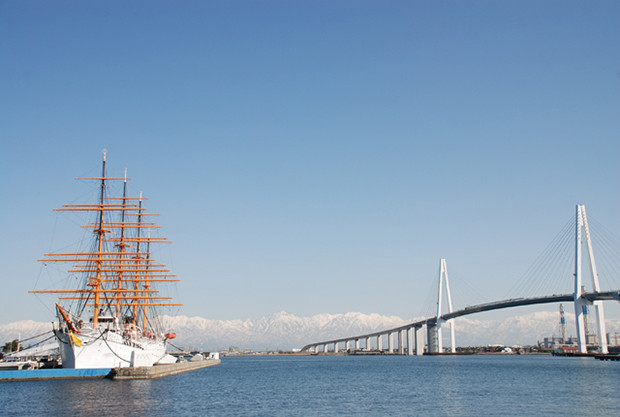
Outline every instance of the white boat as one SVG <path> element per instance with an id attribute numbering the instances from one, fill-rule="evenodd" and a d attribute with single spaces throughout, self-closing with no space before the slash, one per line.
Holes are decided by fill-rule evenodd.
<path id="1" fill-rule="evenodd" d="M 39 363 L 35 361 L 29 360 L 24 360 L 12 358 L 8 358 L 10 359 L 0 361 L 0 371 L 17 370 L 39 369 Z"/>
<path id="2" fill-rule="evenodd" d="M 43 341 L 33 346 L 18 350 L 14 352 L 7 353 L 4 360 L 0 360 L 0 370 L 14 370 L 33 369 L 57 367 L 60 358 L 58 343 L 54 341 L 47 342 Z"/>
<path id="3" fill-rule="evenodd" d="M 159 363 L 171 363 L 176 359 L 166 353 L 166 346 L 175 334 L 164 330 L 158 318 L 158 309 L 164 306 L 181 306 L 169 301 L 171 297 L 160 297 L 157 285 L 177 281 L 167 268 L 153 259 L 150 249 L 152 244 L 168 242 L 164 237 L 151 237 L 147 231 L 159 227 L 147 219 L 142 196 L 136 198 L 127 196 L 127 178 L 108 177 L 106 170 L 106 157 L 104 152 L 101 177 L 77 179 L 95 182 L 98 197 L 95 203 L 65 205 L 56 211 L 88 212 L 95 218 L 83 227 L 91 230 L 93 240 L 86 249 L 79 249 L 75 252 L 48 253 L 42 261 L 46 263 L 57 262 L 68 262 L 71 266 L 68 271 L 70 277 L 78 277 L 79 286 L 68 289 L 30 291 L 37 293 L 56 293 L 62 296 L 56 306 L 58 321 L 54 328 L 64 368 L 103 368 L 149 366 Z M 109 195 L 109 182 L 122 181 L 122 196 Z"/>

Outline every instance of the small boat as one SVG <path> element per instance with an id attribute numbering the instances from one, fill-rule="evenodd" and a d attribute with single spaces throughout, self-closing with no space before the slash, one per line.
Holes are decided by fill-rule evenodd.
<path id="1" fill-rule="evenodd" d="M 96 202 L 64 205 L 55 211 L 83 212 L 92 215 L 93 220 L 81 227 L 91 230 L 92 239 L 86 247 L 73 252 L 59 252 L 45 254 L 44 263 L 69 263 L 67 283 L 79 283 L 67 289 L 37 290 L 30 292 L 37 293 L 53 293 L 61 296 L 55 304 L 58 320 L 54 325 L 54 333 L 58 343 L 63 368 L 103 368 L 151 366 L 157 363 L 172 363 L 177 360 L 166 353 L 167 344 L 175 335 L 160 324 L 159 309 L 166 306 L 181 306 L 169 301 L 171 297 L 160 296 L 158 286 L 178 281 L 165 265 L 157 262 L 151 255 L 151 245 L 169 242 L 165 237 L 151 237 L 148 231 L 157 228 L 156 224 L 150 221 L 141 197 L 129 197 L 127 191 L 128 177 L 109 177 L 106 171 L 106 155 L 104 150 L 101 177 L 76 179 L 95 183 L 97 198 Z M 109 186 L 110 182 L 122 182 L 122 194 L 118 196 L 110 195 Z"/>
<path id="2" fill-rule="evenodd" d="M 55 341 L 46 342 L 49 338 L 32 346 L 7 353 L 4 359 L 0 361 L 0 370 L 17 370 L 54 368 L 59 366 L 60 361 L 58 345 Z M 43 335 L 51 334 L 53 332 L 47 332 Z"/>
<path id="3" fill-rule="evenodd" d="M 37 361 L 27 360 L 22 360 L 10 358 L 9 359 L 0 361 L 0 371 L 18 370 L 37 369 L 39 368 L 39 364 Z"/>

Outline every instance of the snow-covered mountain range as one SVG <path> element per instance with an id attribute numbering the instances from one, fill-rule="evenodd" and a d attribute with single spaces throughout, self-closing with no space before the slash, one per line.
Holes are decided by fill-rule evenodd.
<path id="1" fill-rule="evenodd" d="M 230 346 L 260 350 L 270 350 L 299 348 L 308 343 L 369 333 L 399 326 L 412 321 L 395 316 L 387 316 L 354 312 L 342 314 L 319 314 L 308 317 L 302 317 L 282 311 L 274 314 L 255 319 L 239 320 L 214 320 L 197 317 L 180 316 L 163 318 L 167 327 L 177 333 L 177 338 L 171 342 L 180 347 L 212 350 L 226 349 Z M 559 334 L 557 313 L 543 311 L 497 320 L 478 320 L 466 317 L 459 318 L 455 321 L 457 346 L 465 346 L 493 344 L 518 345 L 534 344 L 545 337 Z M 5 342 L 19 337 L 23 339 L 51 330 L 51 324 L 28 320 L 5 324 L 0 324 L 0 342 Z M 607 319 L 607 332 L 620 332 L 620 319 Z M 574 334 L 573 317 L 567 312 L 568 334 Z"/>

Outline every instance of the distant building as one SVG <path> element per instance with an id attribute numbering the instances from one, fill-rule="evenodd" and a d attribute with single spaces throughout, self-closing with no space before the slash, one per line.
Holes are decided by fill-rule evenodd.
<path id="1" fill-rule="evenodd" d="M 539 342 L 539 345 L 546 349 L 556 349 L 561 346 L 577 346 L 577 342 L 576 338 L 570 337 L 563 343 L 561 337 L 551 336 L 553 337 L 545 337 L 542 343 Z M 608 346 L 613 347 L 620 346 L 620 333 L 615 332 L 613 333 L 607 333 L 607 342 Z M 589 334 L 587 337 L 587 346 L 599 346 L 599 343 L 597 335 Z"/>
<path id="2" fill-rule="evenodd" d="M 573 337 L 569 337 L 567 340 L 563 341 L 561 337 L 551 336 L 553 337 L 545 337 L 542 344 L 541 344 L 544 349 L 555 349 L 561 346 L 575 346 L 577 345 L 576 341 Z"/>
<path id="3" fill-rule="evenodd" d="M 607 333 L 607 336 L 608 346 L 612 346 L 617 347 L 615 346 L 620 346 L 620 333 L 615 332 L 613 333 Z"/>

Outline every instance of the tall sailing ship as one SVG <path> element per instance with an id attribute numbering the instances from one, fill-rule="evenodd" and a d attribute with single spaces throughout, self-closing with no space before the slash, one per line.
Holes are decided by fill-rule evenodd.
<path id="1" fill-rule="evenodd" d="M 82 227 L 92 230 L 92 241 L 89 248 L 80 249 L 76 252 L 46 254 L 42 262 L 62 262 L 72 264 L 67 273 L 78 278 L 79 288 L 30 291 L 36 293 L 57 293 L 60 299 L 56 304 L 58 323 L 54 325 L 54 332 L 58 341 L 63 368 L 106 368 L 136 366 L 151 366 L 157 363 L 174 363 L 174 358 L 166 353 L 167 344 L 176 334 L 164 331 L 159 319 L 158 312 L 162 307 L 182 305 L 170 302 L 171 298 L 159 295 L 158 284 L 179 281 L 164 264 L 158 263 L 151 255 L 151 245 L 169 242 L 165 237 L 151 237 L 149 231 L 159 227 L 148 219 L 154 215 L 146 213 L 142 196 L 130 198 L 127 194 L 127 178 L 108 177 L 106 170 L 106 156 L 104 150 L 101 177 L 76 179 L 95 182 L 99 188 L 97 192 L 97 201 L 93 204 L 72 204 L 64 205 L 55 211 L 86 212 L 93 216 L 92 221 Z M 110 196 L 109 184 L 114 181 L 122 181 L 122 196 Z"/>

